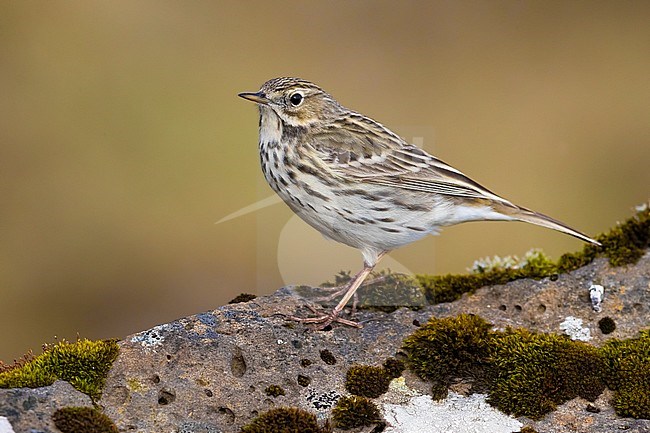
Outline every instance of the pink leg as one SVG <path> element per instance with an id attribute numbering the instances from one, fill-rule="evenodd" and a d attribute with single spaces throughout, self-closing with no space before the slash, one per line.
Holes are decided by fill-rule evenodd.
<path id="1" fill-rule="evenodd" d="M 338 322 L 349 326 L 360 327 L 362 326 L 355 322 L 340 318 L 339 316 L 349 301 L 376 265 L 386 252 L 382 252 L 378 256 L 374 264 L 371 265 L 364 262 L 364 267 L 354 278 L 350 283 L 345 294 L 341 300 L 329 314 L 314 318 L 308 318 L 304 319 L 300 318 L 291 318 L 303 323 L 309 323 L 320 324 L 319 329 L 322 329 L 334 322 Z"/>

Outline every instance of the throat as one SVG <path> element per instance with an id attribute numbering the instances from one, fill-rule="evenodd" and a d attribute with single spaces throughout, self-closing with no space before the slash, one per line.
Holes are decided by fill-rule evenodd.
<path id="1" fill-rule="evenodd" d="M 273 110 L 264 106 L 260 106 L 260 118 L 259 131 L 260 147 L 263 143 L 270 144 L 275 143 L 276 146 L 280 141 L 282 137 L 283 125 L 281 120 Z"/>

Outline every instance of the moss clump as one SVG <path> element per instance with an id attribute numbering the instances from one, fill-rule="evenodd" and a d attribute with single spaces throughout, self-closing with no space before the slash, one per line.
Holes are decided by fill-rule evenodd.
<path id="1" fill-rule="evenodd" d="M 56 344 L 44 347 L 44 353 L 16 368 L 0 373 L 0 388 L 29 387 L 33 388 L 51 385 L 55 381 L 59 379 L 67 381 L 78 390 L 88 395 L 95 401 L 99 398 L 108 372 L 119 351 L 116 340 L 108 340 L 92 341 L 85 339 L 81 339 L 75 342 L 62 341 Z"/>
<path id="2" fill-rule="evenodd" d="M 376 398 L 387 392 L 391 378 L 383 367 L 378 367 L 362 365 L 352 365 L 346 373 L 346 379 L 345 386 L 347 391 L 354 395 L 372 398 Z"/>
<path id="3" fill-rule="evenodd" d="M 607 371 L 606 379 L 607 385 L 614 393 L 612 404 L 619 416 L 626 416 L 649 419 L 650 415 L 650 365 L 650 330 L 641 331 L 639 338 L 623 340 L 613 339 L 606 342 L 601 349 L 606 361 Z"/>
<path id="4" fill-rule="evenodd" d="M 247 302 L 256 299 L 257 296 L 253 294 L 243 293 L 241 293 L 227 303 L 229 304 L 233 304 Z"/>
<path id="5" fill-rule="evenodd" d="M 319 426 L 315 415 L 301 409 L 283 407 L 269 410 L 258 416 L 249 423 L 241 428 L 241 433 L 328 433 L 332 431 L 327 423 L 323 428 Z"/>
<path id="6" fill-rule="evenodd" d="M 558 405 L 577 396 L 593 401 L 604 389 L 604 361 L 599 349 L 584 343 L 572 341 L 561 335 L 535 333 L 522 329 L 510 329 L 499 332 L 490 330 L 491 325 L 478 316 L 465 314 L 443 319 L 434 318 L 404 340 L 403 348 L 407 353 L 407 364 L 419 377 L 433 382 L 432 392 L 435 399 L 446 397 L 448 386 L 457 381 L 471 383 L 473 392 L 487 392 L 491 403 L 506 413 L 538 418 L 552 410 Z"/>
<path id="7" fill-rule="evenodd" d="M 557 273 L 567 273 L 589 264 L 596 258 L 601 247 L 590 244 L 586 244 L 581 251 L 577 252 L 563 254 L 559 259 L 557 263 Z"/>
<path id="8" fill-rule="evenodd" d="M 603 245 L 604 255 L 609 258 L 611 266 L 619 266 L 636 263 L 650 245 L 650 206 L 646 205 L 640 208 L 636 215 L 614 228 L 608 233 L 597 238 Z"/>
<path id="9" fill-rule="evenodd" d="M 602 247 L 586 244 L 581 252 L 565 254 L 559 259 L 557 267 L 559 272 L 568 272 L 590 263 L 599 255 L 607 257 L 612 266 L 619 266 L 636 263 L 650 245 L 650 208 L 647 204 L 638 208 L 637 214 L 613 228 L 607 233 L 597 236 L 596 240 L 601 243 Z"/>
<path id="10" fill-rule="evenodd" d="M 283 388 L 279 386 L 275 385 L 269 385 L 264 391 L 268 396 L 277 397 L 281 395 L 285 395 L 285 392 Z"/>
<path id="11" fill-rule="evenodd" d="M 65 407 L 55 411 L 52 417 L 53 422 L 60 431 L 64 433 L 118 433 L 118 430 L 114 423 L 104 414 L 96 408 L 88 407 Z"/>
<path id="12" fill-rule="evenodd" d="M 402 373 L 406 368 L 405 364 L 401 361 L 391 357 L 384 361 L 383 367 L 387 375 L 392 379 L 400 377 Z"/>
<path id="13" fill-rule="evenodd" d="M 326 364 L 330 365 L 334 365 L 338 362 L 337 361 L 335 357 L 332 353 L 332 352 L 327 349 L 324 349 L 320 351 L 320 357 Z"/>
<path id="14" fill-rule="evenodd" d="M 597 348 L 581 342 L 572 341 L 562 335 L 533 333 L 524 329 L 516 329 L 501 333 L 491 346 L 491 362 L 494 378 L 490 386 L 489 402 L 504 412 L 518 416 L 527 416 L 533 419 L 539 419 L 545 414 L 555 409 L 557 405 L 579 396 L 593 402 L 602 392 L 605 386 L 603 379 L 604 367 L 602 356 Z"/>
<path id="15" fill-rule="evenodd" d="M 484 266 L 480 263 L 476 263 L 472 274 L 464 275 L 444 275 L 440 276 L 418 275 L 416 277 L 423 288 L 428 302 L 432 304 L 444 302 L 451 302 L 457 299 L 464 293 L 472 293 L 480 287 L 501 284 L 524 278 L 534 278 L 538 279 L 557 274 L 557 267 L 548 257 L 538 250 L 533 250 L 528 253 L 523 261 L 509 258 L 497 260 L 491 260 L 490 266 Z"/>
<path id="16" fill-rule="evenodd" d="M 297 379 L 297 383 L 301 386 L 306 387 L 311 383 L 311 379 L 307 376 L 302 375 L 298 375 Z"/>
<path id="17" fill-rule="evenodd" d="M 375 423 L 381 422 L 381 416 L 378 407 L 372 402 L 365 397 L 355 396 L 343 397 L 339 399 L 332 411 L 332 417 L 335 427 L 346 430 L 358 427 L 369 426 Z"/>
<path id="18" fill-rule="evenodd" d="M 645 252 L 650 246 L 650 205 L 639 206 L 636 214 L 623 223 L 616 226 L 607 233 L 598 235 L 595 239 L 601 243 L 601 247 L 591 244 L 586 244 L 580 252 L 563 254 L 556 264 L 544 255 L 538 252 L 527 257 L 525 262 L 518 263 L 514 266 L 499 266 L 475 269 L 474 273 L 466 275 L 444 275 L 440 276 L 422 275 L 417 275 L 416 278 L 422 287 L 428 302 L 432 304 L 455 301 L 464 293 L 472 293 L 480 287 L 501 284 L 523 278 L 529 278 L 540 279 L 575 270 L 590 263 L 599 256 L 607 257 L 612 266 L 620 266 L 635 263 Z"/>
<path id="19" fill-rule="evenodd" d="M 420 378 L 434 382 L 435 393 L 437 398 L 444 397 L 448 386 L 456 379 L 468 379 L 474 381 L 481 381 L 485 376 L 485 368 L 488 364 L 490 352 L 490 346 L 493 335 L 490 331 L 491 325 L 478 316 L 467 314 L 462 314 L 456 317 L 444 318 L 440 319 L 433 317 L 424 325 L 404 340 L 403 348 L 408 354 L 407 362 L 411 368 Z"/>
<path id="20" fill-rule="evenodd" d="M 359 308 L 369 310 L 379 311 L 390 313 L 401 307 L 406 307 L 413 310 L 417 310 L 428 304 L 418 280 L 411 276 L 392 272 L 388 270 L 384 270 L 373 274 L 367 279 L 367 283 L 361 286 L 358 291 L 359 299 Z"/>
<path id="21" fill-rule="evenodd" d="M 598 326 L 602 333 L 606 335 L 611 333 L 616 329 L 616 325 L 614 320 L 609 317 L 604 317 L 598 321 Z"/>

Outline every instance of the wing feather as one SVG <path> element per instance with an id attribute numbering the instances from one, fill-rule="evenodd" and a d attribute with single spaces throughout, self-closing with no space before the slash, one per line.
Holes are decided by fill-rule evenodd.
<path id="1" fill-rule="evenodd" d="M 408 143 L 382 125 L 355 113 L 354 116 L 340 119 L 330 127 L 313 134 L 313 141 L 307 145 L 317 154 L 324 165 L 330 172 L 343 178 L 401 189 L 419 192 L 477 199 L 488 199 L 507 203 L 507 201 L 482 186 L 451 166 L 421 149 Z"/>

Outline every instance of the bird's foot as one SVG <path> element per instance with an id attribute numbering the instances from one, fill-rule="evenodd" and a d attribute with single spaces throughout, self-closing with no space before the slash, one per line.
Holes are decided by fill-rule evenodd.
<path id="1" fill-rule="evenodd" d="M 320 316 L 311 318 L 302 318 L 291 316 L 290 315 L 290 319 L 301 323 L 319 325 L 314 328 L 320 330 L 322 330 L 333 323 L 340 323 L 344 325 L 359 328 L 363 326 L 356 322 L 339 317 L 340 312 L 336 310 L 332 310 L 329 314 L 323 315 L 316 309 L 308 305 L 307 307 L 315 314 L 321 314 Z"/>

